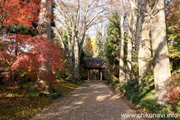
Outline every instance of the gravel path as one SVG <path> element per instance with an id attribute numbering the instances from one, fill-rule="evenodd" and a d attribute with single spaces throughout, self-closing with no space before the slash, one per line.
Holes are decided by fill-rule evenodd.
<path id="1" fill-rule="evenodd" d="M 136 112 L 131 109 L 116 95 L 102 82 L 96 81 L 92 81 L 85 83 L 80 87 L 76 89 L 66 96 L 58 99 L 58 100 L 49 107 L 42 112 L 33 117 L 31 120 L 134 120 L 137 118 L 124 118 L 120 115 L 127 113 L 125 114 L 136 114 L 134 113 Z"/>

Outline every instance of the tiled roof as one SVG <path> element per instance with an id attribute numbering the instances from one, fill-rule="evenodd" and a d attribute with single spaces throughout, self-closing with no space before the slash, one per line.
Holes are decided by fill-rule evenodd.
<path id="1" fill-rule="evenodd" d="M 103 64 L 104 64 L 103 60 L 99 58 L 87 58 L 86 61 L 86 68 L 89 69 L 100 69 L 104 68 Z"/>

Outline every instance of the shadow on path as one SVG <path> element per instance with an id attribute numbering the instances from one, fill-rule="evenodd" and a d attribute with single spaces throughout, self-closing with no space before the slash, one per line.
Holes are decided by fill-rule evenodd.
<path id="1" fill-rule="evenodd" d="M 31 120 L 133 120 L 137 118 L 124 118 L 120 115 L 123 114 L 136 114 L 134 113 L 136 112 L 131 109 L 116 95 L 102 82 L 96 81 L 92 81 L 85 83 L 80 87 L 76 89 L 66 96 L 58 99 L 58 100 L 49 107 L 42 112 L 33 117 Z"/>

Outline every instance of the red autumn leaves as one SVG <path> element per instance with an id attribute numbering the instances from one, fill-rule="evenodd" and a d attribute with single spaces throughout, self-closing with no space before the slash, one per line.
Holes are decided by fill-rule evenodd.
<path id="1" fill-rule="evenodd" d="M 40 0 L 0 0 L 0 54 L 0 68 L 8 68 L 8 72 L 3 73 L 4 78 L 4 82 L 8 81 L 8 83 L 11 81 L 18 81 L 14 79 L 19 78 L 17 77 L 13 78 L 11 74 L 16 74 L 16 76 L 20 76 L 21 77 L 24 72 L 28 73 L 28 74 L 31 78 L 36 79 L 37 73 L 39 72 L 38 65 L 40 62 L 43 66 L 45 62 L 45 58 L 49 60 L 49 62 L 52 67 L 53 72 L 59 71 L 62 67 L 62 57 L 65 55 L 63 51 L 52 41 L 48 39 L 38 35 L 38 36 L 25 35 L 13 34 L 2 34 L 3 30 L 7 32 L 7 28 L 12 25 L 16 26 L 16 25 L 20 24 L 29 28 L 33 28 L 33 23 L 37 23 L 38 22 L 40 7 Z"/>
<path id="2" fill-rule="evenodd" d="M 32 22 L 37 22 L 38 18 L 38 12 L 40 7 L 39 2 L 39 0 L 0 0 L 0 14 L 1 14 L 0 18 L 0 22 L 2 26 L 7 27 L 11 25 L 12 24 L 21 24 L 30 27 L 32 26 Z"/>

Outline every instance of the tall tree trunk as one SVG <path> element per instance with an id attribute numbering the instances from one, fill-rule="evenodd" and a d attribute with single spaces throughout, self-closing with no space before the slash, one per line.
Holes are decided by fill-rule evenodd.
<path id="1" fill-rule="evenodd" d="M 124 63 L 124 38 L 125 40 L 124 33 L 124 27 L 123 23 L 124 25 L 124 20 L 125 16 L 123 12 L 121 16 L 121 21 L 120 25 L 121 29 L 121 36 L 120 49 L 120 53 L 119 68 L 119 81 L 120 83 L 124 83 L 127 82 L 125 78 Z"/>
<path id="2" fill-rule="evenodd" d="M 68 60 L 70 64 L 70 74 L 68 75 L 68 79 L 73 79 L 74 73 L 74 68 L 73 57 L 74 49 L 70 48 L 72 49 L 69 49 Z"/>
<path id="3" fill-rule="evenodd" d="M 150 15 L 147 14 L 149 13 L 143 12 L 142 15 L 142 25 L 141 32 L 139 36 L 140 36 L 138 44 L 139 46 L 138 53 L 138 57 L 139 73 L 139 84 L 142 85 L 144 81 L 143 80 L 150 67 L 149 68 L 149 64 L 148 60 L 149 61 L 151 57 L 151 50 L 150 33 Z M 150 10 L 150 6 L 147 1 L 143 1 L 142 6 L 141 8 L 146 11 L 149 11 Z"/>
<path id="4" fill-rule="evenodd" d="M 74 73 L 74 65 L 73 61 L 74 49 L 74 39 L 71 39 L 71 41 L 69 45 L 68 44 L 69 48 L 69 54 L 68 58 L 70 63 L 70 76 L 69 74 L 68 78 L 73 79 Z"/>
<path id="5" fill-rule="evenodd" d="M 132 18 L 133 22 L 132 27 L 132 36 L 133 34 L 132 39 L 133 44 L 134 42 L 137 43 L 136 40 L 136 31 L 137 27 L 135 26 L 137 26 L 138 16 L 138 9 L 136 5 L 138 1 L 136 0 L 130 0 L 131 9 L 132 13 Z M 135 47 L 136 49 L 136 45 L 135 43 Z"/>
<path id="6" fill-rule="evenodd" d="M 83 32 L 85 33 L 83 33 L 81 41 L 79 45 L 79 49 L 80 53 L 79 51 L 80 56 L 79 56 L 81 59 L 81 53 L 82 55 L 84 40 L 85 42 L 86 31 Z"/>
<path id="7" fill-rule="evenodd" d="M 51 39 L 51 20 L 52 19 L 48 18 L 48 14 L 50 14 L 52 9 L 52 3 L 48 0 L 41 0 L 41 9 L 39 14 L 38 29 L 39 34 L 46 38 Z"/>
<path id="8" fill-rule="evenodd" d="M 139 8 L 137 11 L 138 17 L 137 18 L 136 31 L 135 45 L 136 50 L 140 49 L 139 48 L 139 43 L 141 36 L 142 22 L 143 17 L 143 13 Z M 143 4 L 142 5 L 143 1 L 144 0 L 138 0 L 138 6 L 141 8 Z"/>
<path id="9" fill-rule="evenodd" d="M 80 39 L 80 35 L 78 38 L 75 38 L 74 53 L 75 60 L 74 71 L 74 78 L 78 80 L 80 80 L 80 72 L 79 74 L 80 70 L 80 60 L 82 51 L 85 38 L 86 31 L 83 32 L 85 33 L 83 33 L 80 41 L 79 37 Z"/>
<path id="10" fill-rule="evenodd" d="M 68 57 L 68 58 L 70 65 L 70 75 L 68 77 L 69 79 L 73 79 L 74 73 L 74 69 L 73 71 L 74 66 L 73 61 L 73 52 L 72 51 Z"/>
<path id="11" fill-rule="evenodd" d="M 75 59 L 74 68 L 74 78 L 78 80 L 80 79 L 79 69 L 80 65 L 80 56 L 78 55 L 80 55 L 79 51 L 80 53 L 79 48 L 79 44 L 77 40 L 79 38 L 76 38 L 74 46 L 74 55 Z"/>
<path id="12" fill-rule="evenodd" d="M 168 49 L 166 35 L 166 28 L 165 9 L 165 5 L 164 0 L 158 0 L 154 10 L 154 15 L 152 21 L 151 31 L 152 39 L 152 44 L 154 59 L 153 58 L 154 71 L 154 75 L 156 94 L 156 101 L 160 104 L 164 105 L 166 104 L 166 100 L 163 97 L 164 94 L 166 94 L 166 92 L 164 89 L 168 88 L 169 86 L 168 82 L 166 80 L 171 76 L 170 69 L 170 64 L 168 54 Z"/>
<path id="13" fill-rule="evenodd" d="M 38 29 L 39 34 L 46 38 L 51 39 L 51 20 L 52 19 L 48 18 L 48 14 L 51 13 L 52 7 L 52 3 L 48 0 L 41 0 L 41 8 L 39 16 Z M 52 91 L 52 87 L 51 80 L 47 77 L 43 77 L 46 76 L 50 76 L 48 75 L 52 74 L 51 66 L 49 64 L 50 61 L 46 58 L 45 65 L 44 65 L 41 63 L 39 63 L 39 72 L 37 78 L 38 78 L 37 82 L 36 87 L 39 91 L 43 93 L 47 93 L 48 94 L 54 92 Z M 41 50 L 42 54 L 46 51 Z"/>
<path id="14" fill-rule="evenodd" d="M 138 18 L 138 10 L 135 4 L 137 0 L 130 0 L 131 7 L 132 15 L 133 23 L 132 28 L 133 40 L 135 40 L 136 27 Z"/>
<path id="15" fill-rule="evenodd" d="M 126 76 L 126 81 L 129 82 L 131 81 L 131 76 L 132 62 L 132 42 L 133 36 L 132 31 L 133 33 L 132 26 L 132 14 L 130 13 L 128 17 L 128 27 L 129 25 L 128 32 L 128 48 L 127 61 Z"/>

